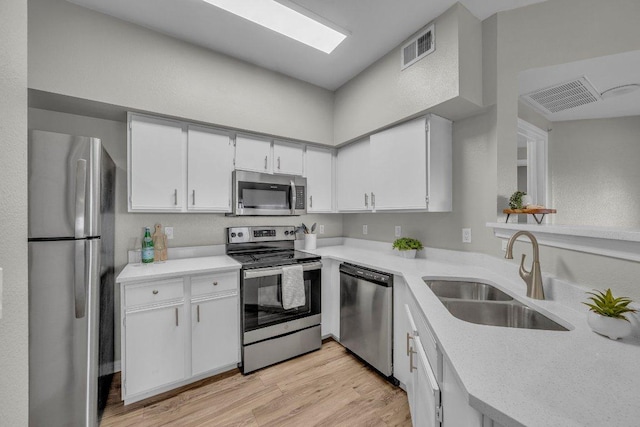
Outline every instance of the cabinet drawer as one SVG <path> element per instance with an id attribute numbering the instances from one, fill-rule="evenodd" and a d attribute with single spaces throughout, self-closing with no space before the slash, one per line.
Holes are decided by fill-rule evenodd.
<path id="1" fill-rule="evenodd" d="M 125 303 L 127 307 L 137 306 L 151 304 L 155 304 L 171 300 L 183 298 L 183 278 L 170 279 L 151 282 L 140 284 L 127 285 L 125 289 Z"/>
<path id="2" fill-rule="evenodd" d="M 214 274 L 195 276 L 191 276 L 191 283 L 192 297 L 196 297 L 204 295 L 212 294 L 224 291 L 236 290 L 238 287 L 238 276 L 237 272 L 228 272 L 230 273 Z"/>

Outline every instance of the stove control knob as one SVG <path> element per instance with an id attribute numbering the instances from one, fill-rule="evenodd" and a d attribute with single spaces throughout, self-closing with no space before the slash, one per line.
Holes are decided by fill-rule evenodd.
<path id="1" fill-rule="evenodd" d="M 234 238 L 236 237 L 236 233 L 231 233 L 231 237 Z"/>
<path id="2" fill-rule="evenodd" d="M 285 231 L 284 233 L 286 237 L 287 236 L 289 235 L 289 231 Z"/>
<path id="3" fill-rule="evenodd" d="M 243 233 L 241 232 L 240 231 L 237 235 L 239 236 L 237 237 L 243 237 Z"/>

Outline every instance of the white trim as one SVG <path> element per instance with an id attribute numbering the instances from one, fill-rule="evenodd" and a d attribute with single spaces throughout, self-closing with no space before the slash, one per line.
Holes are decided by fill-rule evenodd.
<path id="1" fill-rule="evenodd" d="M 499 238 L 508 240 L 516 231 L 523 230 L 532 232 L 536 237 L 541 245 L 561 248 L 575 251 L 640 262 L 640 229 L 627 229 L 607 227 L 557 225 L 543 224 L 487 223 L 486 226 L 494 229 L 494 235 Z"/>
<path id="2" fill-rule="evenodd" d="M 527 171 L 527 194 L 532 196 L 534 204 L 549 206 L 550 199 L 550 191 L 548 171 L 548 132 L 541 129 L 519 118 L 517 134 L 527 139 L 527 157 L 526 161 Z M 528 216 L 528 223 L 533 224 L 535 219 Z M 516 165 L 521 166 L 519 159 Z"/>

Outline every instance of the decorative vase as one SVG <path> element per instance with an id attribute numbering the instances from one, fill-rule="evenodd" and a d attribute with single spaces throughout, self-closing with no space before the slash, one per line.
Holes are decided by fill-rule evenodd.
<path id="1" fill-rule="evenodd" d="M 528 195 L 523 195 L 521 201 L 522 199 L 522 208 L 525 209 L 528 205 L 532 205 L 533 204 L 533 200 L 532 196 Z"/>
<path id="2" fill-rule="evenodd" d="M 317 246 L 317 235 L 315 234 L 304 234 L 304 249 L 307 250 L 315 250 Z"/>
<path id="3" fill-rule="evenodd" d="M 409 259 L 414 259 L 416 256 L 417 250 L 413 249 L 409 250 L 396 250 L 397 254 L 401 257 Z"/>
<path id="4" fill-rule="evenodd" d="M 587 320 L 589 325 L 593 331 L 614 340 L 624 337 L 630 334 L 632 330 L 632 326 L 630 322 L 622 319 L 614 318 L 600 315 L 594 312 L 590 311 L 587 314 Z"/>

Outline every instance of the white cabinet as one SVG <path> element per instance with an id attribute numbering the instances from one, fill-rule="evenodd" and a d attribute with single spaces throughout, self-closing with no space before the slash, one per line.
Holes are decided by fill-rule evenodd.
<path id="1" fill-rule="evenodd" d="M 229 294 L 224 294 L 205 299 L 192 301 L 192 376 L 239 363 L 239 355 L 238 350 L 240 345 L 239 340 L 240 335 L 239 326 L 239 304 L 237 295 Z"/>
<path id="2" fill-rule="evenodd" d="M 417 427 L 425 427 L 440 426 L 442 422 L 442 408 L 440 400 L 441 396 L 440 388 L 436 380 L 435 375 L 424 350 L 419 336 L 413 338 L 415 349 L 411 348 L 410 353 L 413 364 L 410 368 L 413 374 L 413 379 L 412 396 L 407 396 L 414 402 L 410 405 L 412 409 L 412 417 L 413 425 Z M 456 424 L 447 422 L 447 425 L 456 426 L 469 426 L 469 424 Z"/>
<path id="3" fill-rule="evenodd" d="M 235 160 L 235 168 L 249 171 L 265 173 L 272 173 L 271 167 L 272 163 L 271 152 L 271 141 L 267 139 L 261 139 L 244 135 L 236 135 Z"/>
<path id="4" fill-rule="evenodd" d="M 130 211 L 181 211 L 184 206 L 183 174 L 184 168 L 183 155 L 184 139 L 182 123 L 135 115 L 130 115 L 129 126 L 128 160 L 129 182 L 128 190 Z"/>
<path id="5" fill-rule="evenodd" d="M 467 394 L 463 387 L 459 382 L 455 373 L 449 362 L 443 359 L 442 378 L 442 393 L 441 395 L 443 407 L 447 409 L 444 423 L 445 427 L 454 426 L 462 426 L 479 427 L 483 426 L 483 415 L 469 405 Z"/>
<path id="6" fill-rule="evenodd" d="M 306 150 L 306 156 L 305 169 L 307 181 L 307 212 L 311 213 L 320 212 L 333 212 L 333 153 L 329 150 L 308 146 Z"/>
<path id="7" fill-rule="evenodd" d="M 372 176 L 372 202 L 374 210 L 424 210 L 436 212 L 452 211 L 452 125 L 450 121 L 434 115 L 429 115 L 396 126 L 370 136 L 370 152 Z"/>
<path id="8" fill-rule="evenodd" d="M 126 395 L 133 395 L 179 381 L 185 378 L 185 354 L 184 350 L 185 334 L 185 327 L 183 319 L 183 307 L 181 305 L 157 308 L 127 313 L 126 318 L 126 346 L 127 356 L 122 370 L 126 370 Z"/>
<path id="9" fill-rule="evenodd" d="M 231 212 L 231 175 L 233 167 L 234 148 L 228 135 L 203 127 L 189 126 L 187 143 L 188 147 L 187 158 L 187 207 L 188 211 Z"/>
<path id="10" fill-rule="evenodd" d="M 372 192 L 370 170 L 370 143 L 368 138 L 355 142 L 339 149 L 337 156 L 336 169 L 337 209 L 340 211 L 366 211 L 370 210 L 370 192 Z"/>
<path id="11" fill-rule="evenodd" d="M 327 259 L 322 259 L 321 284 L 321 305 L 322 309 L 321 328 L 321 333 L 322 337 L 333 336 L 336 340 L 340 340 L 340 283 L 339 266 L 340 262 Z"/>
<path id="12" fill-rule="evenodd" d="M 121 284 L 121 317 L 122 397 L 126 405 L 229 369 L 235 368 L 240 359 L 240 322 L 238 288 L 239 280 L 238 271 Z"/>
<path id="13" fill-rule="evenodd" d="M 274 173 L 279 174 L 297 175 L 301 176 L 303 173 L 303 146 L 300 144 L 289 143 L 280 141 L 274 141 L 273 148 L 273 169 Z"/>

